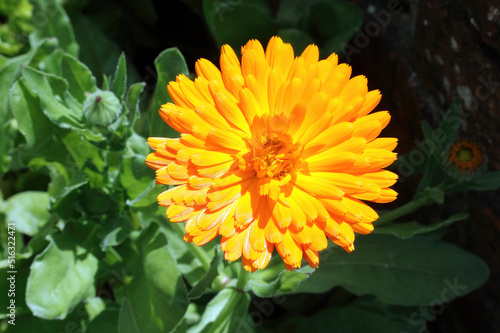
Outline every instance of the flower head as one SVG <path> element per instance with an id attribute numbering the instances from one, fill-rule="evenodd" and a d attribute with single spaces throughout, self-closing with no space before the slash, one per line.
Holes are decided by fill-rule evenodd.
<path id="1" fill-rule="evenodd" d="M 345 64 L 338 64 L 337 54 L 320 61 L 316 45 L 309 45 L 299 57 L 294 57 L 292 46 L 273 36 L 265 51 L 259 41 L 251 40 L 242 49 L 241 63 L 231 47 L 224 45 L 221 52 L 220 70 L 208 60 L 200 59 L 195 66 L 197 77 L 192 81 L 182 74 L 169 84 L 168 91 L 174 102 L 163 105 L 159 112 L 164 121 L 181 134 L 179 139 L 149 138 L 148 142 L 155 151 L 147 157 L 146 163 L 156 171 L 157 183 L 177 186 L 158 195 L 159 204 L 168 207 L 167 214 L 171 222 L 185 222 L 185 240 L 202 246 L 222 234 L 221 246 L 227 260 L 234 261 L 241 257 L 245 269 L 252 271 L 266 267 L 275 248 L 289 269 L 300 267 L 303 258 L 311 267 L 317 267 L 319 262 L 318 252 L 326 248 L 329 239 L 349 252 L 353 250 L 354 232 L 366 234 L 373 230 L 372 222 L 378 218 L 377 212 L 361 201 L 391 202 L 398 194 L 389 188 L 397 180 L 397 174 L 381 169 L 388 166 L 397 158 L 393 151 L 397 143 L 396 138 L 377 138 L 391 116 L 385 111 L 369 114 L 381 100 L 380 91 L 368 91 L 366 78 L 362 76 L 351 77 L 351 68 Z"/>
<path id="2" fill-rule="evenodd" d="M 445 152 L 444 157 L 445 161 L 444 162 L 448 173 L 453 177 L 459 180 L 471 180 L 474 176 L 483 171 L 486 167 L 486 160 L 481 147 L 479 144 L 470 140 L 456 140 Z"/>

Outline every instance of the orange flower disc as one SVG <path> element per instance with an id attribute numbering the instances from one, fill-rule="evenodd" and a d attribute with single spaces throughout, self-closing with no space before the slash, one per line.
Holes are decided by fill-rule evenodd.
<path id="1" fill-rule="evenodd" d="M 472 141 L 468 140 L 457 140 L 450 148 L 448 155 L 448 161 L 455 167 L 459 169 L 460 173 L 467 172 L 474 172 L 478 170 L 483 163 L 484 160 L 480 145 Z"/>
<path id="2" fill-rule="evenodd" d="M 195 67 L 197 76 L 193 81 L 182 75 L 168 85 L 168 91 L 174 102 L 163 105 L 159 112 L 165 122 L 180 133 L 180 139 L 149 138 L 148 143 L 155 151 L 147 157 L 146 164 L 156 170 L 156 183 L 176 186 L 158 195 L 159 204 L 168 208 L 167 215 L 171 222 L 185 222 L 185 240 L 202 246 L 222 234 L 221 247 L 227 260 L 234 261 L 241 257 L 244 268 L 250 271 L 267 267 L 275 248 L 289 270 L 301 267 L 302 258 L 315 269 L 319 263 L 318 252 L 327 248 L 328 238 L 349 252 L 353 250 L 354 232 L 366 234 L 373 230 L 372 222 L 378 218 L 378 214 L 361 200 L 383 203 L 395 200 L 398 193 L 388 188 L 396 182 L 397 174 L 381 169 L 388 166 L 396 159 L 397 138 L 377 138 L 391 118 L 387 111 L 370 113 L 382 99 L 379 90 L 368 91 L 366 76 L 351 77 L 351 68 L 346 64 L 339 64 L 336 53 L 319 62 L 318 46 L 309 45 L 299 57 L 294 57 L 292 46 L 273 36 L 265 50 L 257 40 L 251 40 L 242 49 L 241 63 L 231 47 L 224 45 L 221 51 L 220 70 L 206 59 L 199 59 Z"/>

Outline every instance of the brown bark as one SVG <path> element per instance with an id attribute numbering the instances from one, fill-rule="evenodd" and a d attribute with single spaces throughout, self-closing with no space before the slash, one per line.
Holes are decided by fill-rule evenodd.
<path id="1" fill-rule="evenodd" d="M 475 140 L 483 146 L 488 159 L 488 170 L 500 170 L 500 71 L 500 0 L 465 1 L 435 0 L 423 1 L 359 0 L 355 2 L 366 12 L 365 25 L 349 45 L 355 48 L 343 52 L 357 74 L 367 74 L 370 89 L 381 89 L 383 97 L 380 109 L 389 109 L 393 117 L 391 124 L 383 133 L 387 136 L 396 136 L 401 140 L 397 150 L 400 154 L 407 152 L 421 139 L 420 121 L 425 119 L 435 128 L 454 99 L 459 97 L 463 116 L 458 136 Z M 447 306 L 447 310 L 431 325 L 431 331 L 447 332 L 454 331 L 496 332 L 500 330 L 500 199 L 500 192 L 470 192 L 448 198 L 443 211 L 450 213 L 460 211 L 467 207 L 472 217 L 452 227 L 455 234 L 453 241 L 483 259 L 492 271 L 489 280 L 482 288 Z M 398 191 L 403 192 L 398 202 L 403 203 L 411 197 L 417 180 L 411 180 L 398 184 Z M 384 26 L 380 17 L 383 11 L 390 12 L 388 5 L 392 3 L 403 7 L 401 13 L 390 15 L 390 23 Z M 368 22 L 379 22 L 382 28 L 378 34 L 367 31 Z M 369 43 L 362 43 L 362 34 L 369 36 Z M 430 215 L 429 209 L 424 208 L 420 216 Z"/>

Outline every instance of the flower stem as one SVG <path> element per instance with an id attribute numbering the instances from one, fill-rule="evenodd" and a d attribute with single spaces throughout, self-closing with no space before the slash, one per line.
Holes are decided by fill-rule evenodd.
<path id="1" fill-rule="evenodd" d="M 225 327 L 226 323 L 230 318 L 240 302 L 244 301 L 248 296 L 244 290 L 247 283 L 250 278 L 250 272 L 246 271 L 241 265 L 238 278 L 235 289 L 232 293 L 228 301 L 215 320 L 207 333 L 219 333 Z"/>
<path id="2" fill-rule="evenodd" d="M 231 295 L 229 300 L 221 311 L 220 314 L 212 324 L 210 328 L 207 333 L 220 333 L 226 324 L 227 321 L 229 320 L 238 304 L 243 301 L 246 295 L 243 291 L 235 290 Z"/>
<path id="3" fill-rule="evenodd" d="M 250 281 L 250 272 L 246 271 L 243 267 L 241 267 L 238 278 L 237 282 L 236 287 L 237 290 L 241 290 L 242 293 L 248 281 L 249 279 Z"/>
<path id="4" fill-rule="evenodd" d="M 379 226 L 391 222 L 399 217 L 404 216 L 411 213 L 421 207 L 433 202 L 429 195 L 425 194 L 420 196 L 405 204 L 395 209 L 381 215 L 375 222 L 375 226 Z"/>
<path id="5" fill-rule="evenodd" d="M 192 243 L 187 244 L 190 245 L 195 255 L 195 257 L 199 259 L 204 269 L 208 271 L 210 267 L 211 261 L 211 259 L 204 250 Z"/>

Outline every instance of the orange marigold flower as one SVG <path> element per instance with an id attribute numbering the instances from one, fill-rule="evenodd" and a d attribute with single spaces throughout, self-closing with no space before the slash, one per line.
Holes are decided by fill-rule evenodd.
<path id="1" fill-rule="evenodd" d="M 221 49 L 220 70 L 206 59 L 199 59 L 195 67 L 197 76 L 193 81 L 182 75 L 168 85 L 168 91 L 174 102 L 163 105 L 159 112 L 164 121 L 181 134 L 179 139 L 149 138 L 148 142 L 155 151 L 147 157 L 146 163 L 155 170 L 158 184 L 179 185 L 158 195 L 159 204 L 168 208 L 167 215 L 171 222 L 186 222 L 184 240 L 202 246 L 222 234 L 221 247 L 227 260 L 234 261 L 241 257 L 245 269 L 251 271 L 266 267 L 275 248 L 290 270 L 301 266 L 302 258 L 313 268 L 319 265 L 318 252 L 327 248 L 328 238 L 349 252 L 353 250 L 354 232 L 365 234 L 373 230 L 372 222 L 378 218 L 378 214 L 361 200 L 383 203 L 395 200 L 397 193 L 388 187 L 396 182 L 397 174 L 381 169 L 388 166 L 397 158 L 393 151 L 397 144 L 396 138 L 377 138 L 381 131 L 389 123 L 390 115 L 385 111 L 369 114 L 381 100 L 380 91 L 368 91 L 366 76 L 351 77 L 351 68 L 346 64 L 339 64 L 336 53 L 319 62 L 318 46 L 309 45 L 299 57 L 294 57 L 292 46 L 273 36 L 265 50 L 257 40 L 250 40 L 242 49 L 241 63 L 231 46 L 225 45 Z"/>
<path id="2" fill-rule="evenodd" d="M 486 168 L 486 159 L 483 153 L 482 147 L 476 142 L 469 140 L 456 140 L 445 153 L 445 165 L 449 174 L 453 177 L 459 180 L 470 180 L 472 179 Z"/>

